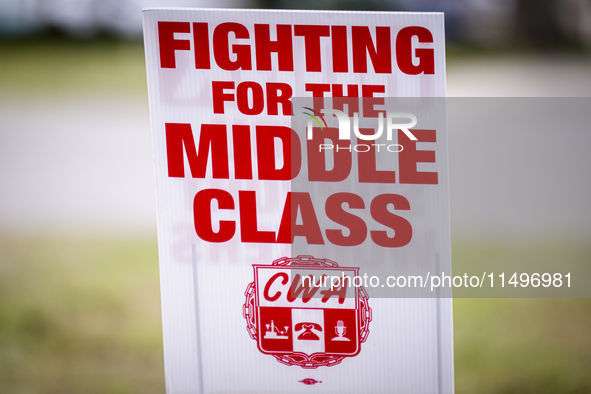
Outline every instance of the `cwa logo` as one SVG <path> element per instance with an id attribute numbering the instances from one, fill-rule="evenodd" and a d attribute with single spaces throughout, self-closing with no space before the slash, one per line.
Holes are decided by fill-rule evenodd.
<path id="1" fill-rule="evenodd" d="M 323 109 L 319 112 L 309 107 L 301 107 L 311 112 L 301 112 L 309 117 L 307 124 L 307 140 L 314 140 L 314 121 L 317 123 L 321 131 L 328 127 L 325 119 L 323 115 L 336 115 L 338 122 L 338 140 L 351 140 L 351 122 L 354 135 L 360 140 L 367 141 L 375 141 L 381 138 L 385 128 L 387 141 L 392 141 L 393 132 L 400 129 L 410 140 L 414 141 L 418 140 L 409 129 L 417 125 L 417 117 L 410 113 L 386 112 L 386 119 L 384 122 L 384 112 L 378 112 L 378 123 L 377 128 L 373 129 L 364 128 L 360 129 L 359 122 L 359 114 L 354 111 L 353 123 L 345 112 L 333 109 Z M 403 151 L 403 146 L 399 144 L 356 144 L 351 147 L 347 145 L 348 150 L 352 149 L 358 152 L 366 152 L 370 150 L 372 145 L 379 152 L 381 147 L 390 152 L 397 153 Z M 342 150 L 345 148 L 338 145 L 330 144 L 318 144 L 320 152 L 324 150 Z M 401 123 L 395 123 L 395 119 L 409 119 L 411 122 Z M 370 129 L 374 133 L 367 133 Z"/>
<path id="2" fill-rule="evenodd" d="M 289 366 L 298 366 L 308 369 L 337 365 L 346 357 L 356 356 L 360 351 L 361 343 L 365 342 L 369 334 L 369 324 L 372 318 L 366 290 L 360 286 L 354 286 L 346 278 L 358 276 L 358 268 L 340 267 L 335 262 L 325 259 L 317 259 L 310 256 L 299 256 L 295 258 L 285 257 L 274 261 L 272 265 L 253 265 L 255 282 L 250 283 L 245 292 L 246 301 L 243 307 L 243 314 L 247 322 L 247 329 L 252 339 L 256 340 L 258 348 L 262 353 L 274 356 L 279 362 Z M 327 282 L 326 277 L 331 274 L 345 278 L 338 284 Z"/>

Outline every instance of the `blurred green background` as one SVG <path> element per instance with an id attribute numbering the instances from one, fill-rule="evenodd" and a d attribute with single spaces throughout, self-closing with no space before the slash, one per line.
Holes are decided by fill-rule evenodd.
<path id="1" fill-rule="evenodd" d="M 55 393 L 164 393 L 164 381 L 156 239 L 152 237 L 141 238 L 93 236 L 17 236 L 4 234 L 0 240 L 0 394 Z M 458 393 L 591 393 L 591 299 L 454 299 L 454 318 L 455 386 Z M 494 256 L 519 262 L 525 255 L 538 253 L 536 245 L 509 246 L 454 242 L 453 255 L 454 263 L 464 264 L 481 256 Z M 591 260 L 591 251 L 588 246 L 579 245 L 579 249 L 570 247 L 570 252 L 587 262 Z M 561 250 L 558 245 L 545 245 L 545 251 Z"/>
<path id="2" fill-rule="evenodd" d="M 154 194 L 143 48 L 135 30 L 128 38 L 101 29 L 81 35 L 58 29 L 54 25 L 10 30 L 0 41 L 0 394 L 51 393 L 164 393 L 164 384 Z M 455 392 L 459 393 L 591 393 L 591 301 L 587 299 L 455 299 L 454 308 Z M 448 43 L 448 89 L 451 96 L 589 96 L 591 92 L 591 64 L 585 26 L 576 35 L 570 30 L 551 34 L 553 45 L 541 45 L 521 31 L 521 45 L 505 38 L 487 39 L 451 32 L 462 38 Z M 453 262 L 459 266 L 498 261 L 517 265 L 543 256 L 560 268 L 561 260 L 591 265 L 591 236 L 588 205 L 570 207 L 575 211 L 559 226 L 530 229 L 517 226 L 523 218 L 510 216 L 495 224 L 463 210 L 462 198 L 469 196 L 471 186 L 452 160 L 462 154 L 451 139 Z M 591 201 L 588 187 L 581 200 Z M 369 2 L 378 9 L 388 2 Z M 585 175 L 590 168 L 578 168 Z M 285 5 L 274 1 L 267 6 Z"/>

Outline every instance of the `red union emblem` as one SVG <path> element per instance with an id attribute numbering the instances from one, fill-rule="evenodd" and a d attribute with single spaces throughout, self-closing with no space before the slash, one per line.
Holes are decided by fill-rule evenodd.
<path id="1" fill-rule="evenodd" d="M 354 357 L 359 353 L 361 344 L 366 341 L 372 316 L 367 293 L 363 287 L 354 285 L 352 279 L 358 276 L 358 268 L 340 267 L 334 262 L 327 259 L 317 259 L 310 256 L 299 256 L 295 258 L 285 257 L 274 261 L 272 265 L 254 265 L 254 282 L 250 283 L 245 292 L 246 301 L 243 307 L 243 312 L 251 338 L 257 341 L 258 348 L 262 353 L 272 355 L 280 362 L 286 365 L 312 369 L 322 366 L 331 366 L 339 364 L 345 357 Z"/>

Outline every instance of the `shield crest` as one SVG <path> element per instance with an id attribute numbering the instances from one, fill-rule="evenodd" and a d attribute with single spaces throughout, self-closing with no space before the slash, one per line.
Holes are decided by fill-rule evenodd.
<path id="1" fill-rule="evenodd" d="M 355 357 L 360 351 L 361 345 L 368 337 L 371 314 L 365 289 L 353 283 L 352 278 L 358 277 L 358 267 L 339 267 L 337 263 L 326 259 L 317 259 L 310 256 L 299 256 L 295 258 L 284 258 L 274 261 L 272 265 L 254 265 L 254 280 L 246 290 L 246 300 L 243 313 L 247 321 L 247 328 L 251 337 L 257 341 L 258 348 L 262 353 L 274 356 L 279 362 L 291 366 L 295 365 L 305 368 L 337 365 L 346 357 Z"/>

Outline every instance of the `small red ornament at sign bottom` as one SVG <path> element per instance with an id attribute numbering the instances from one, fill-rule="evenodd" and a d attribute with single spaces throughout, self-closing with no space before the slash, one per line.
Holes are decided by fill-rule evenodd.
<path id="1" fill-rule="evenodd" d="M 314 379 L 310 378 L 308 378 L 298 381 L 306 385 L 313 385 L 318 383 L 322 383 L 322 381 L 318 381 Z"/>

